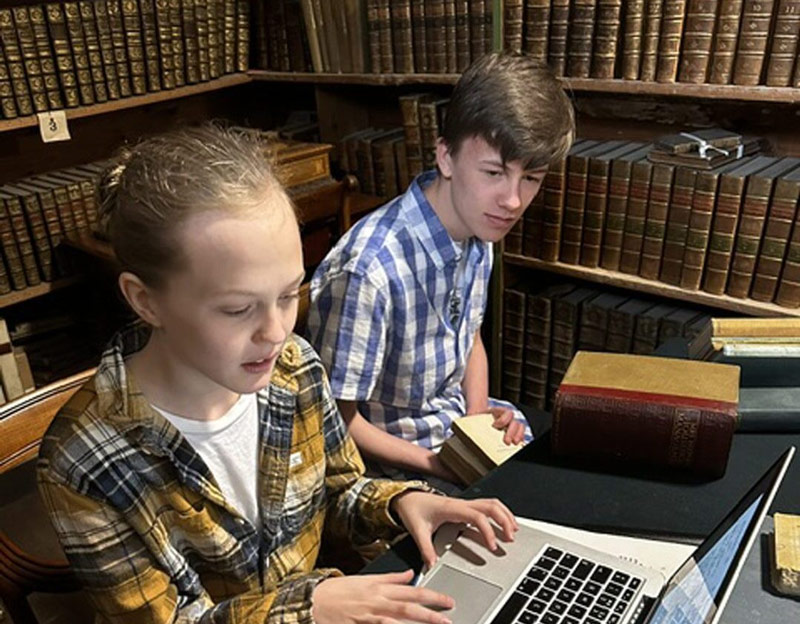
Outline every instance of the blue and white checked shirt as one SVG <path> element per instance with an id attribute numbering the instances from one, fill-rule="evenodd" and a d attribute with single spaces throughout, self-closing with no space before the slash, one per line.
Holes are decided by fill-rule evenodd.
<path id="1" fill-rule="evenodd" d="M 355 401 L 364 418 L 388 432 L 430 449 L 437 449 L 451 433 L 451 422 L 467 413 L 462 384 L 475 333 L 480 329 L 486 307 L 493 257 L 491 244 L 472 237 L 459 246 L 451 239 L 422 190 L 436 178 L 436 171 L 422 173 L 402 195 L 358 222 L 333 248 L 313 276 L 308 327 L 309 338 L 328 370 L 334 398 Z M 460 293 L 460 305 L 453 307 L 453 293 Z M 511 405 L 492 400 L 491 405 Z"/>

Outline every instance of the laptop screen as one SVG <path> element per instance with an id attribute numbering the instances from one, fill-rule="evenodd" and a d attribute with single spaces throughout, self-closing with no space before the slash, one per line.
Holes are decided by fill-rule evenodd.
<path id="1" fill-rule="evenodd" d="M 790 448 L 767 472 L 672 577 L 661 595 L 649 624 L 708 624 L 714 621 L 718 611 L 723 607 L 735 579 L 760 527 L 767 509 L 772 500 L 794 450 Z"/>

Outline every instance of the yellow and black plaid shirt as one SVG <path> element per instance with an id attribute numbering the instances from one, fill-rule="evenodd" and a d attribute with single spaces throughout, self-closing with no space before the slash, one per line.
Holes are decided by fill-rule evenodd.
<path id="1" fill-rule="evenodd" d="M 424 489 L 424 484 L 366 479 L 361 459 L 333 400 L 322 365 L 311 347 L 296 335 L 289 339 L 279 358 L 269 386 L 258 393 L 260 444 L 259 491 L 261 526 L 254 527 L 227 503 L 208 467 L 181 434 L 147 402 L 128 375 L 123 359 L 144 346 L 149 333 L 140 325 L 120 332 L 104 355 L 96 375 L 63 407 L 43 439 L 38 467 L 39 487 L 69 562 L 92 599 L 103 621 L 123 623 L 180 622 L 310 622 L 311 592 L 322 579 L 340 572 L 330 569 L 314 569 L 322 537 L 345 540 L 357 545 L 397 535 L 401 530 L 389 513 L 390 499 L 409 488 Z"/>

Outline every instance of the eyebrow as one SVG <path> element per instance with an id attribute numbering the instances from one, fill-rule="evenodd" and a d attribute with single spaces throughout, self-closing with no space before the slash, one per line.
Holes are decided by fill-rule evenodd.
<path id="1" fill-rule="evenodd" d="M 225 290 L 216 293 L 216 296 L 228 296 L 233 295 L 252 296 L 256 294 L 254 291 L 235 289 Z M 296 288 L 300 286 L 305 278 L 305 271 L 303 271 L 296 279 L 289 283 L 290 288 L 291 286 Z"/>

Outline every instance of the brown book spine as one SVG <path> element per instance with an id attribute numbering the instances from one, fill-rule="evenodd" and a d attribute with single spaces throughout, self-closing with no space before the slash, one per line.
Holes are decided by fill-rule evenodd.
<path id="1" fill-rule="evenodd" d="M 588 157 L 579 155 L 569 156 L 567 164 L 567 175 L 566 194 L 563 214 L 561 244 L 559 256 L 560 261 L 569 264 L 579 264 L 582 235 L 588 179 Z"/>
<path id="2" fill-rule="evenodd" d="M 250 42 L 250 0 L 237 0 L 236 5 L 236 36 L 235 71 L 242 72 L 247 71 L 249 64 Z"/>
<path id="3" fill-rule="evenodd" d="M 469 0 L 455 0 L 455 17 L 456 71 L 460 73 L 466 70 L 470 63 L 471 58 L 470 47 L 470 37 Z"/>
<path id="4" fill-rule="evenodd" d="M 106 0 L 105 5 L 105 12 L 110 30 L 111 39 L 113 47 L 115 63 L 119 86 L 120 97 L 128 97 L 132 95 L 131 76 L 131 70 L 129 66 L 128 54 L 120 6 L 118 0 Z"/>
<path id="5" fill-rule="evenodd" d="M 59 73 L 62 62 L 59 58 L 59 71 L 57 71 L 56 63 L 51 46 L 50 36 L 44 11 L 41 6 L 33 6 L 28 7 L 29 16 L 40 64 L 43 82 L 49 109 L 53 110 L 64 108 L 64 103 L 59 84 Z M 58 34 L 64 38 L 57 40 L 53 38 L 53 46 L 58 54 L 62 46 L 66 46 L 68 53 L 70 44 L 66 27 Z M 77 86 L 73 84 L 69 94 L 76 97 L 79 95 Z M 89 92 L 90 101 L 84 103 L 94 103 Z M 81 102 L 77 100 L 72 106 L 76 106 Z M 66 95 L 69 89 L 65 86 L 64 91 Z M 70 53 L 69 60 L 72 64 L 72 57 Z M 74 71 L 70 77 L 75 78 Z"/>
<path id="6" fill-rule="evenodd" d="M 456 33 L 455 14 L 455 0 L 445 0 L 444 4 L 446 45 L 445 44 L 446 54 L 446 73 L 455 73 L 457 66 Z"/>
<path id="7" fill-rule="evenodd" d="M 255 44 L 256 48 L 255 57 L 256 67 L 263 69 L 269 69 L 280 70 L 280 39 L 281 41 L 279 14 L 283 6 L 280 0 L 268 7 L 262 2 L 256 2 L 254 8 L 256 21 L 255 32 Z"/>
<path id="8" fill-rule="evenodd" d="M 486 30 L 486 23 L 485 14 L 488 7 L 491 12 L 491 0 L 469 0 L 469 4 L 470 42 L 471 59 L 476 60 L 482 56 L 485 51 L 485 43 L 487 35 Z M 426 0 L 426 12 L 427 6 L 429 0 Z M 429 57 L 429 67 L 430 65 L 430 55 Z"/>
<path id="9" fill-rule="evenodd" d="M 14 236 L 20 252 L 20 257 L 24 272 L 26 282 L 28 286 L 33 286 L 41 283 L 41 278 L 38 267 L 31 233 L 25 218 L 21 200 L 15 196 L 7 196 L 5 200 Z"/>
<path id="10" fill-rule="evenodd" d="M 731 82 L 741 19 L 743 0 L 719 0 L 719 7 L 714 35 L 709 77 L 709 82 L 713 84 L 727 84 Z"/>
<path id="11" fill-rule="evenodd" d="M 637 316 L 635 320 L 632 352 L 638 354 L 650 354 L 654 352 L 658 345 L 658 339 L 660 327 L 660 319 L 676 309 L 674 307 L 666 304 L 660 304 Z"/>
<path id="12" fill-rule="evenodd" d="M 597 10 L 596 29 L 592 53 L 592 67 L 591 74 L 592 78 L 609 79 L 614 78 L 616 65 L 618 43 L 620 36 L 621 0 L 597 0 Z"/>
<path id="13" fill-rule="evenodd" d="M 578 340 L 578 350 L 606 351 L 609 315 L 610 311 L 626 301 L 624 297 L 608 294 L 603 294 L 585 302 L 582 307 Z"/>
<path id="14" fill-rule="evenodd" d="M 626 215 L 619 270 L 625 273 L 635 275 L 639 273 L 643 241 L 646 222 L 647 209 L 649 201 L 653 166 L 647 159 L 635 162 L 632 166 L 630 188 Z"/>
<path id="15" fill-rule="evenodd" d="M 483 10 L 484 28 L 483 54 L 492 52 L 494 48 L 494 4 L 489 0 L 485 0 Z M 502 21 L 502 16 L 499 17 Z"/>
<path id="16" fill-rule="evenodd" d="M 544 62 L 548 61 L 548 44 L 550 20 L 550 0 L 525 0 L 524 21 L 524 35 L 523 48 L 526 54 Z"/>
<path id="17" fill-rule="evenodd" d="M 629 0 L 625 5 L 623 40 L 622 71 L 622 78 L 628 80 L 638 80 L 641 63 L 642 42 L 644 31 L 644 16 L 645 0 Z"/>
<path id="18" fill-rule="evenodd" d="M 54 180 L 51 186 L 57 212 L 62 228 L 63 235 L 67 238 L 74 238 L 77 231 L 81 231 L 85 230 L 87 225 L 83 217 L 82 210 L 79 215 L 75 213 L 72 206 L 72 202 L 69 196 L 66 181 Z"/>
<path id="19" fill-rule="evenodd" d="M 392 41 L 393 37 L 393 33 L 391 11 L 389 4 L 389 0 L 378 0 L 376 18 L 377 22 L 379 46 L 379 64 L 381 73 L 391 73 L 395 71 L 395 61 Z"/>
<path id="20" fill-rule="evenodd" d="M 381 56 L 380 33 L 379 10 L 378 8 L 379 0 L 367 0 L 366 9 L 366 15 L 368 34 L 368 42 L 370 54 L 370 69 L 372 73 L 381 73 Z"/>
<path id="21" fill-rule="evenodd" d="M 609 176 L 611 164 L 608 159 L 598 159 L 592 158 L 589 162 L 586 196 L 580 255 L 580 264 L 592 268 L 596 268 L 600 266 L 601 246 L 608 199 Z"/>
<path id="22" fill-rule="evenodd" d="M 542 197 L 542 215 L 543 227 L 541 247 L 541 258 L 548 261 L 554 262 L 558 260 L 562 234 L 562 226 L 566 196 L 566 159 L 562 159 L 549 167 L 543 183 L 543 190 L 539 192 Z"/>
<path id="23" fill-rule="evenodd" d="M 519 402 L 522 383 L 522 372 L 524 352 L 525 326 L 525 315 L 526 297 L 525 293 L 511 288 L 506 288 L 504 294 L 503 315 L 503 394 L 504 398 L 514 403 Z"/>
<path id="24" fill-rule="evenodd" d="M 552 315 L 550 353 L 550 362 L 548 380 L 548 396 L 547 407 L 549 408 L 556 394 L 559 385 L 577 349 L 577 339 L 581 313 L 581 303 L 574 301 L 570 298 L 557 298 L 552 300 Z M 586 289 L 585 297 L 591 296 L 597 292 Z"/>
<path id="25" fill-rule="evenodd" d="M 594 32 L 597 0 L 574 0 L 570 10 L 566 75 L 571 77 L 586 78 L 590 77 L 590 70 L 592 54 L 592 43 Z"/>
<path id="26" fill-rule="evenodd" d="M 224 73 L 232 73 L 236 71 L 237 55 L 237 9 L 236 0 L 224 0 L 223 23 L 223 31 L 224 35 L 223 44 L 223 55 Z M 309 37 L 318 41 L 318 36 L 309 32 Z M 173 30 L 173 39 L 176 33 Z M 320 55 L 322 53 L 320 43 Z"/>
<path id="27" fill-rule="evenodd" d="M 544 231 L 545 227 L 544 222 L 544 194 L 540 191 L 534 198 L 530 205 L 524 213 L 523 222 L 518 229 L 521 240 L 522 249 L 517 253 L 522 253 L 528 257 L 541 258 L 543 255 Z M 555 251 L 556 258 L 557 258 L 558 242 L 556 242 Z M 506 248 L 509 253 L 515 253 L 507 246 Z"/>
<path id="28" fill-rule="evenodd" d="M 407 156 L 405 139 L 403 139 L 394 143 L 395 158 L 397 170 L 397 178 L 398 188 L 400 193 L 404 192 L 409 187 L 411 180 L 407 165 Z"/>
<path id="29" fill-rule="evenodd" d="M 666 219 L 670 200 L 674 167 L 666 164 L 656 164 L 653 168 L 652 179 L 640 260 L 639 275 L 645 279 L 658 280 L 666 227 Z"/>
<path id="30" fill-rule="evenodd" d="M 797 175 L 790 178 L 781 178 L 776 181 L 775 188 L 764 228 L 763 238 L 759 252 L 750 297 L 758 301 L 771 302 L 774 298 L 795 218 L 798 200 L 800 196 L 800 180 Z"/>
<path id="31" fill-rule="evenodd" d="M 723 294 L 727 283 L 736 232 L 740 214 L 743 194 L 745 186 L 745 178 L 740 176 L 730 176 L 724 175 L 720 177 L 715 213 L 713 219 L 707 254 L 705 275 L 703 281 L 703 290 L 713 294 Z"/>
<path id="32" fill-rule="evenodd" d="M 795 308 L 800 307 L 800 224 L 796 220 L 792 227 L 792 231 L 789 240 L 775 298 L 775 303 L 788 308 Z"/>
<path id="33" fill-rule="evenodd" d="M 685 249 L 693 199 L 696 170 L 684 167 L 678 167 L 675 171 L 670 202 L 667 217 L 659 277 L 660 281 L 674 285 L 680 284 Z"/>
<path id="34" fill-rule="evenodd" d="M 430 100 L 424 99 L 419 102 L 420 126 L 420 132 L 422 152 L 422 163 L 424 171 L 436 167 L 436 141 L 440 135 L 439 120 L 440 108 L 443 104 L 443 100 Z"/>
<path id="35" fill-rule="evenodd" d="M 640 80 L 645 81 L 654 81 L 656 78 L 656 71 L 658 63 L 658 56 L 662 16 L 662 10 L 663 0 L 646 0 L 645 4 L 644 19 L 644 31 L 642 43 L 640 74 Z"/>
<path id="36" fill-rule="evenodd" d="M 524 0 L 505 0 L 503 5 L 504 9 L 504 19 L 503 23 L 504 33 L 504 49 L 516 53 L 521 53 L 523 49 L 523 4 Z"/>
<path id="37" fill-rule="evenodd" d="M 546 405 L 550 350 L 552 310 L 552 300 L 545 294 L 528 294 L 526 304 L 525 338 L 521 401 L 526 405 L 540 409 L 545 409 Z"/>
<path id="38" fill-rule="evenodd" d="M 376 195 L 375 170 L 372 149 L 373 135 L 369 134 L 361 137 L 357 140 L 356 156 L 358 171 L 358 176 L 362 192 L 372 195 Z"/>
<path id="39" fill-rule="evenodd" d="M 11 186 L 4 186 L 4 190 L 16 196 L 19 202 L 29 232 L 35 258 L 35 262 L 42 281 L 52 281 L 53 275 L 52 248 L 47 233 L 44 217 L 36 195 Z"/>
<path id="40" fill-rule="evenodd" d="M 644 401 L 623 391 L 616 395 L 611 393 L 595 394 L 588 388 L 562 386 L 556 398 L 552 444 L 554 454 L 595 458 L 616 459 L 689 470 L 693 472 L 719 476 L 725 471 L 731 440 L 736 423 L 736 407 L 712 409 L 687 397 L 676 397 L 661 401 Z"/>
<path id="41" fill-rule="evenodd" d="M 526 210 L 522 218 L 515 223 L 504 238 L 504 247 L 506 253 L 515 254 L 523 254 L 523 240 L 525 227 L 524 224 L 528 222 L 529 214 L 533 218 L 532 210 L 534 206 L 529 206 Z M 541 211 L 539 211 L 539 217 L 541 217 Z"/>
<path id="42" fill-rule="evenodd" d="M 162 89 L 161 74 L 162 74 L 159 62 L 159 42 L 156 21 L 156 9 L 154 4 L 154 0 L 139 0 L 139 7 L 141 18 L 141 33 L 144 52 L 144 58 L 147 82 L 147 89 L 150 91 L 158 91 Z"/>
<path id="43" fill-rule="evenodd" d="M 48 243 L 51 263 L 50 274 L 51 280 L 69 273 L 64 262 L 65 258 L 56 251 L 63 238 L 63 234 L 54 198 L 51 191 L 37 186 L 26 181 L 18 183 L 20 188 L 31 194 L 25 199 L 30 203 L 32 210 L 39 210 L 42 216 Z"/>
<path id="44" fill-rule="evenodd" d="M 686 0 L 670 0 L 663 3 L 663 7 L 658 57 L 656 72 L 656 81 L 665 83 L 675 82 L 677 77 L 679 57 L 686 9 Z"/>
<path id="45" fill-rule="evenodd" d="M 608 330 L 606 341 L 606 350 L 619 353 L 632 353 L 636 321 L 638 315 L 653 306 L 650 302 L 632 299 L 624 304 L 609 311 Z"/>
<path id="46" fill-rule="evenodd" d="M 552 0 L 550 11 L 549 39 L 548 48 L 548 62 L 554 73 L 558 76 L 565 76 L 567 71 L 566 66 L 568 36 L 570 20 L 570 4 L 569 0 Z"/>
<path id="47" fill-rule="evenodd" d="M 710 60 L 711 48 L 718 5 L 718 0 L 688 0 L 679 75 L 679 81 L 698 84 L 706 82 Z"/>
<path id="48" fill-rule="evenodd" d="M 4 53 L 2 42 L 2 36 L 0 33 L 0 110 L 1 118 L 10 119 L 18 116 L 14 95 L 11 77 Z"/>
<path id="49" fill-rule="evenodd" d="M 800 32 L 800 0 L 779 0 L 772 36 L 772 42 L 769 54 L 766 81 L 767 86 L 786 87 L 792 84 L 792 71 L 794 67 L 798 46 L 798 36 Z"/>
<path id="50" fill-rule="evenodd" d="M 426 33 L 425 0 L 410 0 L 412 39 L 415 72 L 419 73 L 428 73 L 428 67 Z"/>
<path id="51" fill-rule="evenodd" d="M 211 78 L 210 65 L 209 32 L 208 16 L 209 10 L 208 0 L 195 0 L 195 17 L 197 36 L 198 60 L 198 66 L 201 82 L 207 81 Z M 239 45 L 237 40 L 237 55 Z M 247 54 L 249 58 L 249 44 Z M 237 36 L 239 31 L 237 28 Z"/>
<path id="52" fill-rule="evenodd" d="M 756 85 L 760 83 L 770 29 L 774 0 L 744 0 L 741 22 L 741 28 L 739 36 L 733 74 L 733 83 L 737 85 Z"/>
<path id="53" fill-rule="evenodd" d="M 401 0 L 392 3 L 391 10 L 392 35 L 394 46 L 394 58 L 396 71 L 400 73 L 414 73 L 413 39 L 412 34 L 411 9 L 410 0 Z"/>
<path id="54" fill-rule="evenodd" d="M 147 92 L 146 64 L 138 4 L 137 0 L 122 0 L 121 5 L 123 30 L 125 34 L 125 41 L 130 69 L 130 75 L 133 94 L 143 94 Z"/>
<path id="55" fill-rule="evenodd" d="M 106 81 L 102 52 L 99 39 L 96 20 L 92 3 L 87 1 L 80 1 L 78 5 L 79 17 L 84 38 L 95 100 L 99 102 L 104 102 L 111 98 Z"/>
<path id="56" fill-rule="evenodd" d="M 48 110 L 48 102 L 45 85 L 35 39 L 27 6 L 13 8 L 14 24 L 27 80 L 31 99 L 36 112 L 42 112 Z"/>
<path id="57" fill-rule="evenodd" d="M 301 66 L 299 71 L 306 71 L 305 52 L 298 30 L 301 19 L 299 4 L 294 3 L 295 12 L 291 12 L 282 1 L 279 6 L 286 9 L 282 22 L 279 26 L 279 68 L 283 71 L 292 71 L 291 57 L 296 55 L 297 61 Z M 210 0 L 207 11 L 208 29 L 209 63 L 209 72 L 211 80 L 224 75 L 223 49 L 222 51 L 224 33 L 223 29 L 224 15 L 224 6 L 221 0 Z M 161 45 L 160 33 L 157 26 L 157 33 L 158 49 Z M 291 37 L 297 37 L 298 41 L 296 49 L 289 46 L 295 44 Z M 164 74 L 162 65 L 162 84 Z"/>
<path id="58" fill-rule="evenodd" d="M 445 73 L 447 70 L 447 57 L 445 17 L 445 11 L 444 0 L 426 0 L 425 5 L 426 40 L 427 47 L 428 67 L 429 71 L 433 73 Z"/>
<path id="59" fill-rule="evenodd" d="M 25 273 L 16 239 L 13 230 L 11 221 L 6 204 L 2 196 L 0 194 L 0 245 L 7 265 L 10 284 L 13 290 L 21 290 L 27 287 L 27 283 L 25 279 Z"/>
<path id="60" fill-rule="evenodd" d="M 68 36 L 73 58 L 81 104 L 87 105 L 95 103 L 95 89 L 90 60 L 79 8 L 77 2 L 65 2 L 63 6 Z"/>
<path id="61" fill-rule="evenodd" d="M 606 270 L 618 271 L 620 266 L 631 177 L 633 164 L 630 160 L 618 159 L 612 163 L 609 181 L 607 213 L 600 266 Z"/>
<path id="62" fill-rule="evenodd" d="M 80 4 L 83 15 L 91 10 L 94 15 L 103 66 L 106 88 L 108 92 L 109 99 L 113 100 L 121 98 L 120 80 L 117 70 L 116 53 L 114 47 L 109 17 L 105 3 L 101 1 L 95 2 L 84 1 Z"/>
<path id="63" fill-rule="evenodd" d="M 719 176 L 717 172 L 700 171 L 697 175 L 693 197 L 686 241 L 683 257 L 683 265 L 680 280 L 680 287 L 689 290 L 699 290 L 703 272 L 715 205 Z"/>
<path id="64" fill-rule="evenodd" d="M 295 0 L 288 3 L 285 7 L 288 71 L 309 72 L 314 71 L 310 45 L 304 23 L 303 10 L 300 3 Z M 368 69 L 368 49 L 365 44 L 365 27 L 361 13 L 351 9 L 350 3 L 345 4 L 351 37 L 353 68 L 356 73 L 365 73 Z M 224 29 L 224 0 L 215 0 L 217 7 L 216 15 L 217 37 L 217 45 L 219 57 L 219 75 L 224 74 Z"/>
<path id="65" fill-rule="evenodd" d="M 420 95 L 407 95 L 399 98 L 405 138 L 408 175 L 413 178 L 422 173 L 423 169 L 422 142 L 421 137 L 419 103 Z"/>
<path id="66" fill-rule="evenodd" d="M 739 298 L 747 298 L 749 294 L 765 221 L 772 191 L 774 179 L 770 177 L 764 177 L 757 175 L 749 179 L 742 203 L 742 209 L 735 241 L 726 293 L 731 296 Z"/>
<path id="67" fill-rule="evenodd" d="M 12 15 L 11 9 L 0 9 L 0 41 L 3 47 L 17 110 L 20 115 L 25 116 L 33 114 L 34 110 L 31 95 L 26 78 L 26 71 Z"/>
<path id="68" fill-rule="evenodd" d="M 195 6 L 195 0 L 181 0 L 181 13 L 183 33 L 183 43 L 186 83 L 193 84 L 200 81 L 199 51 L 196 15 Z M 234 25 L 233 35 L 235 38 L 237 30 Z M 234 43 L 234 68 L 235 66 L 235 52 L 236 48 Z M 236 24 L 236 18 L 234 15 L 234 24 Z"/>
<path id="69" fill-rule="evenodd" d="M 161 78 L 161 83 L 164 89 L 170 89 L 175 88 L 175 71 L 171 25 L 170 21 L 169 0 L 156 0 L 155 9 L 155 18 L 157 38 L 157 46 L 160 64 Z"/>

